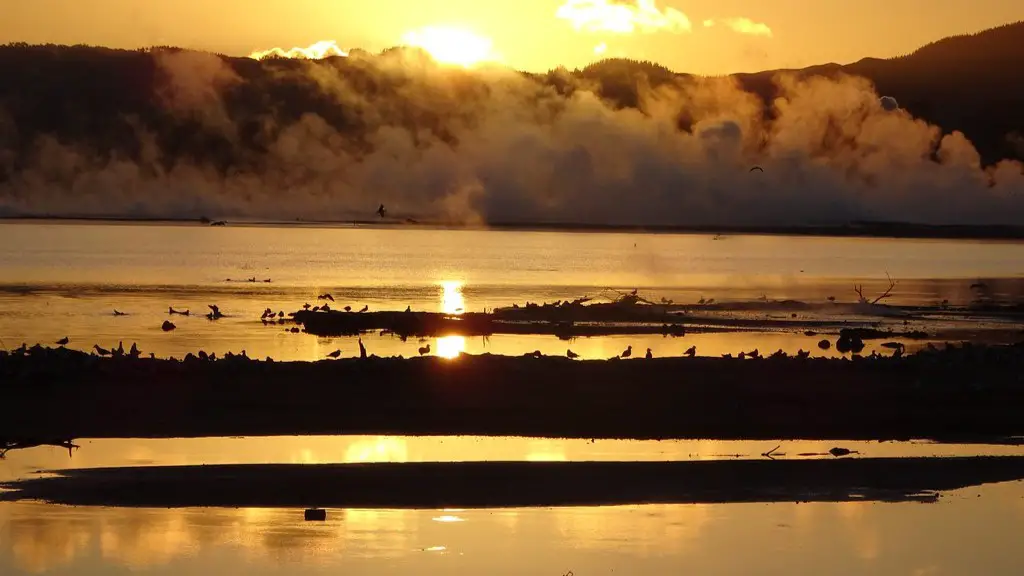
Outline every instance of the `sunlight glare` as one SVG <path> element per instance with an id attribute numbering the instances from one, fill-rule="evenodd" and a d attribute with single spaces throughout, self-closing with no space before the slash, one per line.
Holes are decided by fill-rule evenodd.
<path id="1" fill-rule="evenodd" d="M 457 358 L 461 353 L 465 351 L 465 337 L 461 336 L 446 336 L 437 339 L 436 344 L 437 356 L 444 358 L 451 359 Z"/>
<path id="2" fill-rule="evenodd" d="M 441 309 L 442 313 L 455 315 L 464 313 L 465 308 L 465 301 L 462 291 L 463 287 L 463 283 L 458 281 L 445 281 L 441 283 Z"/>
<path id="3" fill-rule="evenodd" d="M 402 41 L 405 45 L 421 48 L 430 54 L 437 63 L 467 67 L 479 64 L 485 61 L 494 59 L 491 40 L 464 29 L 445 26 L 429 26 L 420 29 L 408 32 L 403 36 Z"/>

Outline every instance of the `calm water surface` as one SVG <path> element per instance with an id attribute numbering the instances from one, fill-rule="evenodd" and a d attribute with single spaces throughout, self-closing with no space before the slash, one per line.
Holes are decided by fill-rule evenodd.
<path id="1" fill-rule="evenodd" d="M 657 505 L 590 508 L 459 510 L 329 510 L 326 523 L 305 523 L 300 510 L 266 509 L 121 509 L 55 506 L 29 503 L 0 504 L 0 573 L 100 575 L 132 573 L 159 574 L 258 574 L 289 575 L 355 573 L 362 574 L 483 574 L 560 576 L 571 570 L 574 575 L 759 574 L 912 575 L 1019 575 L 1024 567 L 1019 531 L 1024 519 L 1024 484 L 1011 482 L 952 492 L 935 504 L 886 504 L 882 503 L 798 504 Z"/>
<path id="2" fill-rule="evenodd" d="M 826 452 L 833 447 L 841 446 L 858 452 L 853 457 L 900 457 L 1024 455 L 1024 445 L 942 444 L 927 442 L 804 441 L 640 440 L 593 440 L 519 437 L 431 436 L 270 436 L 272 437 L 139 439 L 75 439 L 77 449 L 43 446 L 11 451 L 0 462 L 0 482 L 31 476 L 38 471 L 77 468 L 233 464 L 312 464 L 378 462 L 534 461 L 668 461 L 755 458 L 777 446 L 773 457 L 797 459 L 812 457 L 833 458 Z"/>
<path id="3" fill-rule="evenodd" d="M 0 223 L 0 347 L 72 337 L 72 348 L 137 341 L 144 351 L 177 356 L 200 348 L 221 353 L 246 349 L 251 356 L 314 360 L 337 348 L 351 356 L 355 341 L 285 333 L 282 326 L 263 327 L 257 319 L 265 307 L 290 311 L 326 292 L 357 309 L 478 310 L 520 302 L 612 295 L 606 288 L 641 289 L 648 297 L 690 302 L 706 296 L 722 300 L 853 298 L 851 283 L 862 282 L 869 293 L 878 289 L 887 272 L 900 280 L 894 303 L 967 302 L 971 283 L 982 277 L 1014 299 L 1024 275 L 1024 243 L 732 236 L 494 232 L 370 228 L 228 227 L 46 223 Z M 1024 484 L 1005 483 L 953 492 L 932 505 L 875 503 L 679 505 L 505 510 L 330 510 L 327 523 L 304 523 L 300 511 L 253 509 L 123 509 L 55 506 L 37 503 L 0 504 L 0 574 L 338 574 L 513 574 L 586 576 L 600 574 L 870 574 L 875 575 L 1024 574 L 1020 526 L 1024 524 Z M 23 477 L 41 469 L 172 464 L 494 460 L 666 460 L 756 457 L 777 443 L 694 441 L 670 442 L 596 441 L 517 438 L 275 437 L 144 440 L 80 440 L 76 452 L 47 447 L 10 452 L 0 463 L 0 480 Z M 746 334 L 698 334 L 680 340 L 656 336 L 583 339 L 567 344 L 585 357 L 612 357 L 629 344 L 670 356 L 695 343 L 702 354 L 734 353 L 752 344 Z M 934 444 L 781 442 L 787 458 L 840 445 L 874 456 L 1020 453 L 1020 447 L 947 446 Z M 434 354 L 564 352 L 567 343 L 544 337 L 451 338 L 432 339 Z M 174 318 L 179 330 L 161 333 L 168 305 L 204 313 L 206 304 L 218 304 L 228 317 L 214 324 L 200 317 Z M 758 335 L 762 350 L 811 348 L 816 339 L 783 333 Z M 367 335 L 370 353 L 412 355 L 420 343 Z M 272 282 L 238 282 L 251 277 Z"/>
<path id="4" fill-rule="evenodd" d="M 52 342 L 69 335 L 72 348 L 110 347 L 122 340 L 161 356 L 179 356 L 200 349 L 220 353 L 245 349 L 251 357 L 312 360 L 340 348 L 346 357 L 358 350 L 353 339 L 331 339 L 287 333 L 283 326 L 263 326 L 258 319 L 265 307 L 292 312 L 327 291 L 337 299 L 336 305 L 377 310 L 480 311 L 517 302 L 616 296 L 613 290 L 640 288 L 648 298 L 693 302 L 704 296 L 722 301 L 790 298 L 823 303 L 828 296 L 851 302 L 853 282 L 863 283 L 868 294 L 882 291 L 887 272 L 900 281 L 892 303 L 967 302 L 971 297 L 970 284 L 980 278 L 999 278 L 997 296 L 1014 299 L 1024 287 L 1024 243 L 757 236 L 730 236 L 717 240 L 705 235 L 420 230 L 377 228 L 338 228 L 48 223 L 0 223 L 0 347 Z M 583 358 L 608 358 L 630 345 L 639 350 L 651 347 L 657 355 L 676 355 L 695 343 L 701 356 L 734 353 L 760 345 L 761 351 L 812 349 L 816 341 L 797 334 L 759 334 L 756 341 L 748 334 L 698 334 L 679 340 L 657 336 L 582 339 L 570 345 Z M 450 356 L 459 352 L 517 354 L 540 350 L 546 354 L 565 354 L 566 344 L 552 337 L 453 338 L 433 339 L 431 353 Z M 415 354 L 421 343 L 369 335 L 364 338 L 371 353 L 386 356 Z M 199 313 L 191 318 L 172 317 L 179 329 L 169 334 L 159 330 L 170 306 Z M 228 317 L 213 323 L 201 317 L 215 303 Z M 113 309 L 129 314 L 115 318 Z"/>

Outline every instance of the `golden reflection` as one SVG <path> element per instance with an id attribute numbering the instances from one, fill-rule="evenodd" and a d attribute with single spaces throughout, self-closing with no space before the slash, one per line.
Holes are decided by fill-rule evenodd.
<path id="1" fill-rule="evenodd" d="M 344 462 L 348 463 L 371 462 L 408 462 L 408 451 L 405 439 L 397 437 L 378 437 L 378 438 L 354 442 L 346 449 Z"/>
<path id="2" fill-rule="evenodd" d="M 436 522 L 448 523 L 463 522 L 466 520 L 461 517 L 453 515 L 442 515 L 437 517 L 433 517 L 432 520 Z"/>
<path id="3" fill-rule="evenodd" d="M 441 283 L 442 292 L 441 297 L 441 311 L 445 314 L 463 314 L 465 307 L 465 301 L 462 293 L 463 283 L 458 281 L 445 281 Z"/>
<path id="4" fill-rule="evenodd" d="M 465 351 L 466 345 L 466 339 L 462 336 L 447 336 L 436 339 L 437 356 L 444 358 L 451 359 L 456 358 Z"/>

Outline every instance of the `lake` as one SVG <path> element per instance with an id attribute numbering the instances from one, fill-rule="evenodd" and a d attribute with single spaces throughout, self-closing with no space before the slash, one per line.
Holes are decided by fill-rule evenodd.
<path id="1" fill-rule="evenodd" d="M 863 284 L 868 295 L 884 291 L 887 273 L 900 281 L 889 302 L 911 304 L 970 301 L 972 283 L 982 279 L 994 287 L 993 297 L 1016 301 L 1024 295 L 1024 242 L 766 236 L 666 234 L 441 230 L 376 227 L 239 226 L 213 227 L 185 224 L 10 222 L 0 225 L 0 347 L 53 342 L 67 335 L 76 349 L 136 342 L 145 353 L 180 357 L 201 348 L 209 352 L 246 351 L 251 357 L 302 360 L 318 359 L 339 348 L 346 357 L 357 353 L 355 338 L 322 338 L 286 332 L 286 327 L 259 323 L 263 309 L 295 311 L 304 303 L 318 304 L 317 295 L 332 293 L 336 310 L 346 305 L 373 310 L 478 311 L 508 305 L 592 296 L 597 302 L 636 288 L 648 298 L 690 302 L 712 297 L 721 302 L 779 299 L 855 301 L 854 284 Z M 632 344 L 636 349 L 652 348 L 657 355 L 677 355 L 694 343 L 703 355 L 717 355 L 760 346 L 762 350 L 812 348 L 815 342 L 794 333 L 750 333 L 696 334 L 685 345 L 657 335 L 581 339 L 572 346 L 583 358 L 608 358 Z M 519 354 L 540 350 L 547 354 L 565 354 L 566 344 L 553 337 L 510 337 L 466 338 L 455 335 L 432 340 L 432 354 L 484 353 Z M 421 343 L 370 334 L 363 336 L 369 351 L 382 356 L 415 355 Z M 193 317 L 170 317 L 179 327 L 169 334 L 159 330 L 169 308 L 190 309 Z M 215 323 L 201 317 L 216 303 L 227 317 Z"/>

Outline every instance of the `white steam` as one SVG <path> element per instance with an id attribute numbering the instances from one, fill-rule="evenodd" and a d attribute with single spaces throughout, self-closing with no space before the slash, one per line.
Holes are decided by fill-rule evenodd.
<path id="1" fill-rule="evenodd" d="M 380 85 L 397 86 L 395 95 L 363 93 L 333 67 L 304 61 L 298 71 L 366 128 L 356 134 L 340 131 L 313 113 L 287 124 L 269 111 L 263 119 L 268 148 L 256 166 L 223 172 L 195 159 L 168 163 L 153 134 L 136 123 L 142 159 L 137 162 L 38 135 L 31 155 L 0 184 L 0 215 L 30 214 L 281 219 L 346 219 L 371 217 L 381 202 L 393 217 L 466 222 L 532 221 L 660 225 L 829 224 L 864 219 L 976 224 L 1024 222 L 1024 179 L 1020 162 L 1007 161 L 983 170 L 977 151 L 961 133 L 946 134 L 881 99 L 863 79 L 777 79 L 781 93 L 768 120 L 761 101 L 726 80 L 689 80 L 656 89 L 640 87 L 641 109 L 616 109 L 600 99 L 591 87 L 564 72 L 555 73 L 560 90 L 507 70 L 452 71 L 415 58 L 354 56 L 345 64 L 377 76 Z M 222 96 L 243 82 L 221 59 L 200 54 L 182 53 L 173 57 L 155 55 L 166 80 L 157 96 L 169 112 L 201 120 L 204 126 L 237 142 Z M 0 146 L 14 127 L 0 113 Z M 0 147 L 0 170 L 11 153 Z M 764 172 L 748 171 L 756 163 Z"/>

